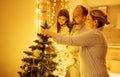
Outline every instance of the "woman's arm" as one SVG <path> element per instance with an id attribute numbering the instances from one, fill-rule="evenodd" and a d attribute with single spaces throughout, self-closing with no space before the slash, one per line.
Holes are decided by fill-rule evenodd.
<path id="1" fill-rule="evenodd" d="M 97 33 L 93 31 L 89 31 L 78 35 L 73 37 L 73 36 L 66 35 L 60 34 L 58 34 L 49 30 L 43 30 L 42 33 L 45 34 L 52 36 L 52 37 L 57 43 L 70 45 L 77 46 L 89 46 L 99 44 L 101 42 L 102 38 L 100 40 L 100 37 L 98 33 L 96 34 Z"/>

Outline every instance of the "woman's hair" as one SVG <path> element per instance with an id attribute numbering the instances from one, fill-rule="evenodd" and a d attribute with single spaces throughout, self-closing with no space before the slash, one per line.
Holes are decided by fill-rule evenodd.
<path id="1" fill-rule="evenodd" d="M 68 10 L 66 9 L 61 9 L 58 14 L 57 17 L 57 32 L 59 33 L 61 29 L 61 26 L 59 22 L 58 21 L 58 17 L 61 16 L 65 16 L 67 19 L 66 24 L 68 28 L 70 27 L 69 24 L 70 20 L 70 16 Z"/>
<path id="2" fill-rule="evenodd" d="M 101 27 L 102 27 L 106 24 L 110 24 L 109 23 L 107 19 L 107 15 L 105 15 L 105 13 L 103 11 L 96 9 L 93 10 L 92 11 L 91 9 L 90 14 L 93 20 L 97 19 L 98 21 L 98 28 Z"/>

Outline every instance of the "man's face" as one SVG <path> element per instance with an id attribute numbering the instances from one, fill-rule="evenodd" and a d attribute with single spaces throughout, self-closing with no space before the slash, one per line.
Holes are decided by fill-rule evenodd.
<path id="1" fill-rule="evenodd" d="M 84 16 L 82 12 L 83 11 L 82 8 L 76 8 L 73 13 L 73 18 L 76 24 L 82 24 L 84 21 Z"/>

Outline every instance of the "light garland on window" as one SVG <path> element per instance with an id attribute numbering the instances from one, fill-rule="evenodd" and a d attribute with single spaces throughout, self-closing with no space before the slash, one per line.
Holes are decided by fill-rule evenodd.
<path id="1" fill-rule="evenodd" d="M 43 21 L 42 20 L 42 14 L 41 10 L 43 6 L 41 4 L 42 0 L 37 0 L 37 11 L 36 9 L 37 15 L 37 24 L 38 32 L 37 30 L 38 34 L 41 30 L 40 26 Z"/>
<path id="2" fill-rule="evenodd" d="M 61 0 L 61 4 L 60 2 L 61 6 L 61 9 L 68 9 L 69 12 L 70 8 L 69 10 L 70 4 L 70 0 Z"/>

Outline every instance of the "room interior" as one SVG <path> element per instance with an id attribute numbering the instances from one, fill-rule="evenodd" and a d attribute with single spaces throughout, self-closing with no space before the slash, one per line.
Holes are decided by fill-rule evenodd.
<path id="1" fill-rule="evenodd" d="M 0 43 L 0 77 L 19 77 L 17 73 L 20 69 L 19 66 L 22 64 L 21 59 L 22 58 L 25 56 L 23 53 L 24 50 L 29 50 L 29 46 L 34 44 L 33 42 L 36 38 L 37 40 L 37 34 L 40 30 L 38 22 L 37 22 L 39 18 L 38 15 L 38 13 L 36 13 L 37 8 L 38 8 L 37 4 L 37 0 L 0 0 L 0 36 L 1 34 Z M 108 16 L 108 20 L 110 21 L 110 25 L 106 25 L 104 29 L 104 32 L 107 39 L 108 45 L 108 53 L 106 58 L 106 62 L 108 70 L 109 70 L 111 75 L 110 77 L 120 77 L 120 35 L 120 0 L 78 0 L 65 0 L 63 1 L 67 1 L 70 3 L 69 7 L 71 17 L 72 15 L 73 9 L 74 9 L 76 5 L 81 4 L 87 7 L 88 9 L 93 8 L 98 8 L 104 11 Z M 58 11 L 59 6 L 57 6 L 57 9 L 53 9 L 56 11 L 54 16 L 53 23 L 54 23 L 57 11 Z M 45 13 L 41 16 L 43 17 L 42 20 L 46 20 L 45 15 L 46 15 Z M 48 5 L 42 5 L 46 7 L 44 7 L 43 12 L 45 12 L 47 6 Z M 55 0 L 49 0 L 51 3 L 55 1 Z M 56 0 L 56 2 L 60 2 L 63 0 Z M 63 3 L 61 6 L 64 5 Z M 48 0 L 43 0 L 46 1 Z M 50 23 L 52 23 L 51 21 Z"/>

